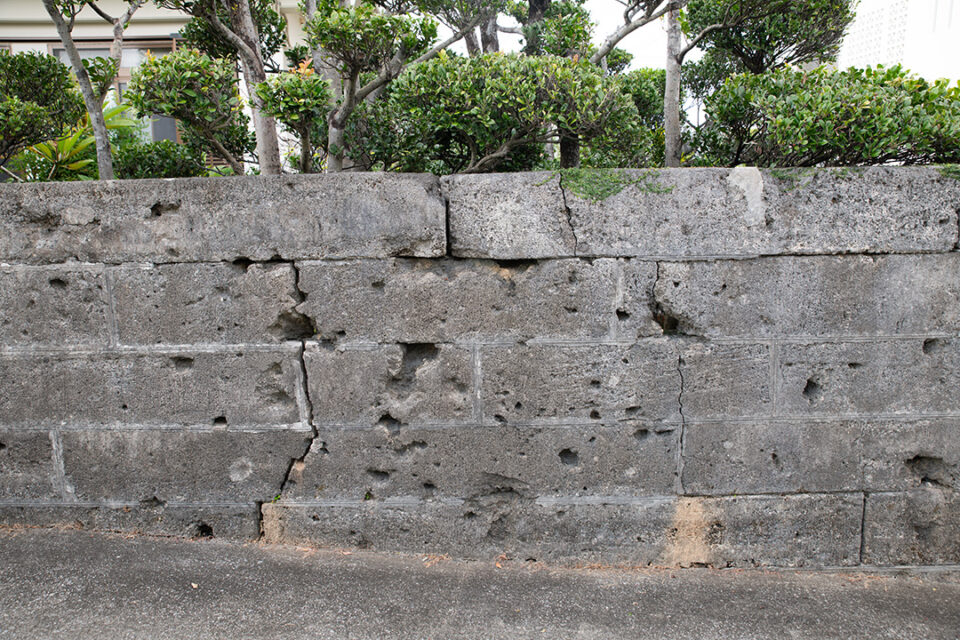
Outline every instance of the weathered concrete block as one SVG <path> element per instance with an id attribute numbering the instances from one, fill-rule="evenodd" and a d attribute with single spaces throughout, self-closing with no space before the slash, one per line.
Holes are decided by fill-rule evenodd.
<path id="1" fill-rule="evenodd" d="M 770 346 L 763 344 L 729 344 L 685 341 L 681 343 L 682 396 L 679 401 L 682 406 L 683 415 L 688 418 L 735 417 L 770 415 L 773 405 Z"/>
<path id="2" fill-rule="evenodd" d="M 55 499 L 61 498 L 56 488 L 51 439 L 49 432 L 25 431 L 0 431 L 0 501 Z"/>
<path id="3" fill-rule="evenodd" d="M 298 500 L 345 498 L 358 500 L 369 494 L 378 498 L 413 496 L 468 499 L 498 490 L 532 496 L 551 495 L 668 495 L 674 491 L 679 426 L 634 423 L 614 426 L 588 425 L 565 428 L 518 428 L 505 426 L 443 429 L 410 428 L 322 429 L 303 467 L 295 467 L 292 483 L 284 498 Z"/>
<path id="4" fill-rule="evenodd" d="M 868 494 L 866 500 L 863 563 L 871 565 L 927 565 L 960 563 L 960 493 L 938 487 L 924 487 L 907 492 L 895 493 Z"/>
<path id="5" fill-rule="evenodd" d="M 438 501 L 329 503 L 312 505 L 281 502 L 264 506 L 264 529 L 267 542 L 307 543 L 423 553 L 448 553 L 460 557 L 493 559 L 503 552 L 510 557 L 574 563 L 603 562 L 666 566 L 852 566 L 858 562 L 861 503 L 860 495 L 755 496 L 736 498 L 641 498 L 632 503 L 533 501 L 511 492 L 500 492 L 458 504 Z"/>
<path id="6" fill-rule="evenodd" d="M 44 268 L 0 265 L 0 347 L 12 347 L 34 345 L 106 346 L 109 342 L 108 299 L 105 291 L 102 268 L 92 265 L 50 267 Z"/>
<path id="7" fill-rule="evenodd" d="M 674 341 L 662 338 L 642 341 L 631 346 L 609 345 L 588 346 L 538 345 L 490 346 L 481 349 L 481 398 L 485 423 L 532 424 L 550 424 L 567 422 L 640 420 L 677 422 L 680 418 L 679 408 L 680 380 L 678 369 L 678 347 Z"/>
<path id="8" fill-rule="evenodd" d="M 892 414 L 914 414 L 954 412 L 960 409 L 960 396 L 956 392 L 960 379 L 960 341 L 953 339 L 930 339 L 926 340 L 882 341 L 868 343 L 806 344 L 789 344 L 780 346 L 779 363 L 779 408 L 783 415 Z"/>
<path id="9" fill-rule="evenodd" d="M 267 343 L 309 337 L 313 332 L 309 321 L 297 312 L 295 307 L 301 300 L 293 267 L 288 264 L 205 264 L 129 265 L 112 269 L 120 342 L 126 344 L 244 343 Z"/>
<path id="10" fill-rule="evenodd" d="M 85 501 L 231 502 L 267 502 L 278 494 L 291 461 L 305 455 L 312 432 L 272 431 L 258 433 L 159 431 L 87 431 L 62 433 L 65 479 L 74 489 L 78 500 Z"/>
<path id="11" fill-rule="evenodd" d="M 304 355 L 315 424 L 321 425 L 375 425 L 460 423 L 473 422 L 473 375 L 471 350 L 453 345 L 416 343 L 343 349 L 310 342 L 306 347 Z"/>
<path id="12" fill-rule="evenodd" d="M 78 505 L 65 503 L 45 505 L 15 506 L 0 504 L 0 523 L 10 526 L 20 525 L 33 526 L 60 526 L 94 530 L 189 538 L 213 537 L 239 541 L 257 541 L 260 536 L 259 506 L 254 504 L 244 505 L 203 505 L 199 504 L 179 505 L 162 505 L 149 501 L 143 504 L 121 505 Z"/>
<path id="13" fill-rule="evenodd" d="M 248 350 L 226 353 L 199 352 L 162 354 L 103 354 L 91 356 L 27 356 L 0 358 L 0 426 L 133 424 L 241 426 L 275 426 L 296 423 L 301 420 L 297 399 L 300 370 L 297 352 L 273 352 Z"/>
<path id="14" fill-rule="evenodd" d="M 891 167 L 782 170 L 766 170 L 762 171 L 764 199 L 773 215 L 771 230 L 782 253 L 824 253 L 950 251 L 957 243 L 957 202 L 960 197 L 960 181 L 944 176 L 937 167 Z"/>
<path id="15" fill-rule="evenodd" d="M 954 332 L 960 331 L 960 254 L 933 255 L 780 257 L 741 261 L 662 263 L 655 296 L 667 314 L 675 318 L 684 333 L 708 336 L 791 336 L 912 334 Z"/>
<path id="16" fill-rule="evenodd" d="M 855 491 L 861 489 L 859 461 L 861 424 L 854 422 L 819 423 L 796 421 L 763 421 L 740 423 L 692 423 L 688 421 L 685 427 L 683 486 L 687 493 L 727 495 L 735 494 Z"/>
<path id="17" fill-rule="evenodd" d="M 462 504 L 431 502 L 390 504 L 377 501 L 341 506 L 308 506 L 279 503 L 264 505 L 264 529 L 266 542 L 310 543 L 328 546 L 349 546 L 380 551 L 402 551 L 443 554 L 466 558 L 493 559 L 502 554 L 514 558 L 573 563 L 618 562 L 634 565 L 655 565 L 661 557 L 669 529 L 673 508 L 671 499 L 649 499 L 637 504 L 584 504 L 542 505 L 505 492 Z"/>
<path id="18" fill-rule="evenodd" d="M 618 283 L 618 295 L 615 312 L 617 320 L 614 332 L 616 337 L 629 340 L 663 334 L 664 328 L 660 323 L 664 321 L 660 309 L 656 309 L 658 316 L 654 316 L 655 306 L 655 286 L 658 279 L 659 266 L 656 262 L 624 259 L 619 261 L 621 265 L 621 279 Z"/>
<path id="19" fill-rule="evenodd" d="M 943 177 L 935 168 L 880 167 L 862 170 L 761 171 L 741 166 L 735 169 L 626 170 L 617 172 L 624 189 L 600 201 L 585 197 L 590 177 L 563 177 L 563 200 L 539 189 L 559 183 L 561 174 L 538 176 L 526 174 L 450 177 L 443 184 L 451 202 L 450 215 L 453 255 L 496 258 L 567 256 L 625 257 L 631 256 L 691 258 L 716 256 L 747 257 L 762 255 L 948 251 L 957 243 L 957 213 L 955 204 L 960 194 L 960 182 Z"/>
<path id="20" fill-rule="evenodd" d="M 297 309 L 314 320 L 320 337 L 330 339 L 425 343 L 486 339 L 575 338 L 599 338 L 607 336 L 619 321 L 616 309 L 621 266 L 614 260 L 581 261 L 575 260 L 505 262 L 465 260 L 434 261 L 397 259 L 384 261 L 313 262 L 300 264 L 300 286 L 307 298 Z M 648 307 L 639 309 L 630 322 L 634 336 L 660 334 Z M 656 265 L 635 268 L 635 279 L 647 278 L 651 289 Z"/>
<path id="21" fill-rule="evenodd" d="M 265 261 L 277 256 L 287 259 L 405 256 L 436 257 L 445 254 L 445 209 L 435 176 L 368 173 L 332 175 L 124 181 L 0 185 L 0 260 L 30 263 L 62 262 L 72 258 L 94 262 L 185 262 L 230 260 L 240 257 Z"/>
<path id="22" fill-rule="evenodd" d="M 858 494 L 813 494 L 789 496 L 744 496 L 717 498 L 715 508 L 721 513 L 719 530 L 711 521 L 700 533 L 711 544 L 714 559 L 708 563 L 714 566 L 848 567 L 857 565 L 859 561 L 862 496 Z M 679 536 L 681 551 L 685 544 Z"/>
<path id="23" fill-rule="evenodd" d="M 866 489 L 876 491 L 894 491 L 911 489 L 928 485 L 939 486 L 956 490 L 960 488 L 960 419 L 954 418 L 902 421 L 873 420 L 864 422 L 861 437 L 864 485 Z"/>
<path id="24" fill-rule="evenodd" d="M 499 259 L 539 259 L 551 257 L 570 257 L 576 255 L 576 238 L 565 207 L 559 174 L 542 173 L 488 174 L 448 176 L 441 179 L 442 190 L 448 201 L 450 238 L 452 254 L 461 257 L 477 257 Z"/>

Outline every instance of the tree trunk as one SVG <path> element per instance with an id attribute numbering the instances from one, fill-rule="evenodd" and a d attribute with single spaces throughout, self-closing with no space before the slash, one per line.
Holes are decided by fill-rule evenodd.
<path id="1" fill-rule="evenodd" d="M 665 157 L 665 165 L 672 168 L 681 166 L 680 91 L 681 65 L 680 57 L 681 45 L 681 30 L 679 20 L 679 9 L 673 9 L 667 14 L 668 24 L 668 48 L 666 64 L 666 81 L 664 101 Z"/>
<path id="2" fill-rule="evenodd" d="M 474 30 L 469 30 L 464 35 L 464 40 L 469 57 L 475 57 L 481 54 L 480 44 L 478 43 L 476 34 Z"/>
<path id="3" fill-rule="evenodd" d="M 305 127 L 301 133 L 300 138 L 301 149 L 300 150 L 300 172 L 304 174 L 313 173 L 313 155 L 309 127 Z"/>
<path id="4" fill-rule="evenodd" d="M 256 150 L 262 175 L 281 175 L 281 165 L 276 124 L 274 119 L 265 115 L 261 109 L 261 102 L 255 91 L 256 85 L 267 80 L 264 68 L 255 61 L 243 60 L 243 69 L 249 97 L 256 140 Z"/>
<path id="5" fill-rule="evenodd" d="M 85 106 L 88 112 L 95 140 L 99 179 L 104 180 L 114 180 L 114 173 L 108 133 L 103 114 L 102 103 L 99 99 L 73 40 L 70 27 L 66 22 L 53 0 L 43 0 L 44 6 L 56 26 L 61 42 L 66 50 L 80 87 Z"/>
<path id="6" fill-rule="evenodd" d="M 562 169 L 571 168 L 580 168 L 580 143 L 579 136 L 575 135 L 562 134 L 560 138 L 560 165 Z"/>
<path id="7" fill-rule="evenodd" d="M 343 171 L 345 154 L 344 143 L 344 126 L 338 123 L 336 117 L 330 118 L 328 129 L 328 145 L 329 151 L 327 157 L 327 173 L 334 173 Z"/>
<path id="8" fill-rule="evenodd" d="M 551 0 L 529 0 L 529 4 L 527 26 L 531 27 L 543 21 L 547 8 L 550 6 Z M 536 55 L 539 51 L 541 44 L 541 38 L 538 29 L 533 29 L 529 32 L 530 36 L 524 48 L 524 52 L 528 55 Z"/>
<path id="9" fill-rule="evenodd" d="M 245 41 L 248 49 L 238 48 L 247 86 L 256 138 L 256 147 L 261 175 L 280 175 L 282 172 L 277 131 L 275 120 L 262 112 L 262 103 L 255 90 L 256 85 L 267 80 L 256 24 L 253 20 L 248 0 L 241 0 L 231 6 L 231 22 L 233 28 L 241 40 Z"/>
<path id="10" fill-rule="evenodd" d="M 497 14 L 495 13 L 486 19 L 481 25 L 481 40 L 484 53 L 495 53 L 500 51 L 500 47 L 497 20 Z"/>

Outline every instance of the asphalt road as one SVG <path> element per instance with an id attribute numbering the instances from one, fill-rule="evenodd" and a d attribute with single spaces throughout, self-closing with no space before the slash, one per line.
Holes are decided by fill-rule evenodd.
<path id="1" fill-rule="evenodd" d="M 0 529 L 0 638 L 127 639 L 382 639 L 485 640 L 541 638 L 712 640 L 767 639 L 960 639 L 960 575 L 931 577 L 759 571 L 563 569 L 517 563 L 468 563 L 439 558 L 313 550 L 288 547 L 231 544 L 219 541 L 188 541 L 44 529 Z"/>

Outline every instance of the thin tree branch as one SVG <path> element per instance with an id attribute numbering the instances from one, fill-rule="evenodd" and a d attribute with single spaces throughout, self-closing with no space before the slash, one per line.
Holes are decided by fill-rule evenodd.
<path id="1" fill-rule="evenodd" d="M 626 23 L 613 32 L 590 58 L 590 62 L 597 65 L 604 58 L 626 37 L 638 29 L 666 15 L 675 6 L 675 0 L 671 0 L 664 5 L 657 5 L 649 8 L 642 17 L 630 21 Z"/>

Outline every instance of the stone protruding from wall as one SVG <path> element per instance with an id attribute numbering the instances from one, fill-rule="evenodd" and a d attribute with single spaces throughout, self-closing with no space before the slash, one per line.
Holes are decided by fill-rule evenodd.
<path id="1" fill-rule="evenodd" d="M 676 566 L 841 566 L 960 565 L 960 321 L 959 182 L 936 169 L 737 170 L 582 172 L 434 177 L 378 174 L 0 186 L 0 522 L 451 554 L 456 556 Z"/>

